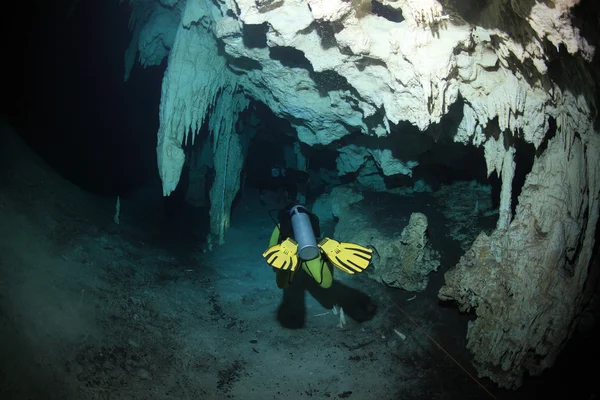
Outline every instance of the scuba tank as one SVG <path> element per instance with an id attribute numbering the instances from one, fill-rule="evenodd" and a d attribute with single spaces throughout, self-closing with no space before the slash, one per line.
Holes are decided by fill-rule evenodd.
<path id="1" fill-rule="evenodd" d="M 296 205 L 290 209 L 291 222 L 294 234 L 294 238 L 298 245 L 297 255 L 303 260 L 308 261 L 318 257 L 320 253 L 316 240 L 312 225 L 309 216 L 309 211 L 302 205 Z"/>

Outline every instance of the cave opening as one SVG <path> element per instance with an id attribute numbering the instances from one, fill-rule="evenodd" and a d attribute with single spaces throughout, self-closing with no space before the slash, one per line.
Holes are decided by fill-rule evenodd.
<path id="1" fill-rule="evenodd" d="M 309 202 L 314 200 L 328 191 L 334 186 L 346 183 L 350 183 L 356 179 L 356 173 L 351 176 L 341 177 L 338 176 L 336 161 L 338 154 L 335 148 L 327 146 L 315 146 L 310 149 L 307 171 L 310 175 L 310 184 L 308 193 L 307 193 Z"/>
<path id="2" fill-rule="evenodd" d="M 536 4 L 536 0 L 523 0 L 519 1 L 495 0 L 479 1 L 475 2 L 462 0 L 443 0 L 441 2 L 444 9 L 454 19 L 458 21 L 464 21 L 471 25 L 480 26 L 486 29 L 499 29 L 508 33 L 515 40 L 524 45 L 531 41 L 531 39 L 536 37 L 535 30 L 526 22 L 532 7 Z"/>
<path id="3" fill-rule="evenodd" d="M 255 48 L 267 48 L 267 39 L 266 35 L 269 29 L 269 24 L 265 22 L 261 24 L 244 24 L 242 31 L 243 35 L 242 37 L 244 45 L 245 46 L 252 49 Z"/>
<path id="4" fill-rule="evenodd" d="M 486 167 L 484 153 L 482 148 L 471 145 L 465 145 L 458 143 L 446 143 L 434 142 L 430 148 L 418 157 L 419 164 L 413 171 L 413 180 L 417 180 L 421 179 L 435 190 L 439 189 L 443 185 L 449 185 L 457 181 L 475 181 L 480 184 L 490 184 L 489 180 L 486 173 Z"/>
<path id="5" fill-rule="evenodd" d="M 533 166 L 535 158 L 536 150 L 534 145 L 520 138 L 516 137 L 512 146 L 515 148 L 515 154 L 514 158 L 515 164 L 515 173 L 513 179 L 512 186 L 511 209 L 511 215 L 513 219 L 516 214 L 516 208 L 518 204 L 518 199 L 524 186 L 527 177 Z"/>
<path id="6" fill-rule="evenodd" d="M 305 69 L 309 71 L 313 71 L 312 65 L 306 57 L 303 52 L 299 50 L 292 47 L 279 46 L 275 47 L 269 47 L 269 56 L 271 59 L 279 61 L 283 66 L 290 68 L 300 68 Z"/>
<path id="7" fill-rule="evenodd" d="M 296 156 L 294 146 L 296 141 L 294 136 L 295 130 L 288 121 L 275 115 L 267 106 L 260 102 L 254 101 L 251 106 L 252 112 L 257 121 L 254 128 L 255 131 L 248 147 L 245 164 L 242 171 L 242 191 L 248 189 L 256 189 L 264 196 L 284 196 L 285 186 L 285 168 L 296 168 Z"/>
<path id="8" fill-rule="evenodd" d="M 402 10 L 383 3 L 376 0 L 371 2 L 371 9 L 372 13 L 378 16 L 386 19 L 392 22 L 400 23 L 405 20 L 402 13 Z"/>
<path id="9" fill-rule="evenodd" d="M 413 184 L 415 188 L 422 187 L 432 191 L 432 197 L 440 200 L 441 208 L 446 208 L 443 212 L 448 218 L 448 225 L 464 226 L 462 228 L 448 227 L 451 237 L 458 238 L 464 252 L 481 230 L 491 234 L 496 225 L 500 200 L 501 181 L 494 170 L 488 177 L 483 147 L 444 141 L 437 141 L 425 152 L 419 156 L 419 164 L 413 171 Z"/>

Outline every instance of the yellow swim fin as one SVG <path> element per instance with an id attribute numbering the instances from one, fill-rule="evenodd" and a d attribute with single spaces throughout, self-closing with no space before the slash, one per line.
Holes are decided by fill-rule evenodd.
<path id="1" fill-rule="evenodd" d="M 281 243 L 272 246 L 263 253 L 263 256 L 269 265 L 275 268 L 283 270 L 296 271 L 299 265 L 299 260 L 297 254 L 298 244 L 290 238 L 288 238 Z"/>
<path id="2" fill-rule="evenodd" d="M 324 238 L 318 245 L 318 246 L 332 264 L 336 267 L 349 274 L 352 274 L 364 271 L 370 264 L 373 251 L 370 249 L 353 243 L 339 242 L 335 240 L 327 238 Z"/>

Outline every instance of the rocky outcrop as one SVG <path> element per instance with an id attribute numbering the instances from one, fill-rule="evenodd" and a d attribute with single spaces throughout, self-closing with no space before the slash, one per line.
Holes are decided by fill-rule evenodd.
<path id="1" fill-rule="evenodd" d="M 426 236 L 427 224 L 427 217 L 421 213 L 413 213 L 410 217 L 409 223 L 398 237 L 385 237 L 381 235 L 377 235 L 372 231 L 362 231 L 353 239 L 359 243 L 366 243 L 368 239 L 377 253 L 374 259 L 373 268 L 367 271 L 371 278 L 390 287 L 399 288 L 409 291 L 422 291 L 426 288 L 428 281 L 428 275 L 438 269 L 440 265 L 440 255 L 428 245 Z"/>
<path id="2" fill-rule="evenodd" d="M 406 227 L 398 234 L 391 234 L 380 229 L 367 208 L 361 206 L 362 196 L 351 189 L 341 187 L 335 189 L 330 196 L 326 196 L 329 201 L 325 202 L 325 196 L 316 202 L 316 211 L 325 217 L 324 206 L 328 203 L 332 204 L 332 213 L 338 221 L 335 227 L 334 238 L 341 241 L 345 241 L 367 245 L 374 250 L 372 266 L 367 271 L 368 276 L 376 281 L 391 287 L 412 291 L 423 291 L 427 285 L 429 273 L 437 270 L 440 264 L 440 255 L 427 244 L 427 217 L 421 213 L 413 213 Z"/>
<path id="3" fill-rule="evenodd" d="M 510 223 L 495 230 L 490 236 L 481 233 L 456 267 L 445 275 L 446 284 L 438 293 L 441 300 L 455 300 L 462 311 L 474 311 L 478 318 L 468 326 L 468 348 L 475 354 L 474 363 L 480 375 L 489 377 L 503 387 L 514 388 L 520 386 L 525 371 L 535 376 L 552 365 L 573 330 L 584 303 L 582 295 L 588 275 L 599 208 L 600 138 L 588 130 L 576 134 L 574 130 L 551 139 L 546 150 L 535 162 L 520 195 L 515 217 Z"/>

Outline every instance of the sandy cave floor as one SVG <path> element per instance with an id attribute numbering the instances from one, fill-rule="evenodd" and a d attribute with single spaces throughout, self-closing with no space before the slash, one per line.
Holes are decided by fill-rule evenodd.
<path id="1" fill-rule="evenodd" d="M 319 290 L 300 276 L 285 296 L 275 285 L 274 274 L 261 257 L 273 225 L 255 193 L 249 191 L 236 206 L 225 244 L 208 253 L 201 253 L 200 231 L 181 222 L 154 222 L 159 218 L 137 206 L 134 199 L 123 201 L 121 225 L 113 224 L 114 203 L 82 192 L 50 171 L 36 156 L 12 149 L 20 158 L 0 158 L 0 278 L 0 399 L 353 399 L 479 399 L 492 398 L 424 334 L 434 338 L 474 376 L 464 344 L 468 317 L 438 304 L 436 296 L 445 268 L 433 275 L 427 291 L 415 294 L 386 288 L 364 276 L 347 278 L 327 291 Z M 510 392 L 498 389 L 484 378 L 480 382 L 497 398 L 531 398 L 535 385 L 524 391 Z M 347 323 L 342 329 L 330 306 L 341 303 L 347 315 Z M 433 228 L 443 225 L 441 220 L 429 222 Z M 406 334 L 406 341 L 399 338 L 394 329 Z M 373 213 L 384 211 L 385 201 Z M 146 215 L 146 227 L 137 217 Z M 416 326 L 403 312 L 420 325 Z M 458 254 L 441 257 L 457 258 Z"/>

